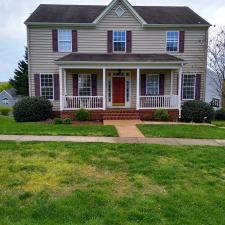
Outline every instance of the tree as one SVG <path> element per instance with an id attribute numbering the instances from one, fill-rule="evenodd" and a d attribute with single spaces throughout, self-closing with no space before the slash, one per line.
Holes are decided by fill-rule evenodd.
<path id="1" fill-rule="evenodd" d="M 4 82 L 0 83 L 0 92 L 1 92 L 6 89 L 11 88 L 11 84 L 8 82 Z"/>
<path id="2" fill-rule="evenodd" d="M 28 51 L 26 46 L 25 51 L 24 59 L 19 61 L 18 66 L 17 70 L 16 68 L 14 74 L 14 78 L 11 78 L 10 81 L 9 81 L 13 88 L 14 87 L 16 91 L 16 94 L 23 96 L 28 96 L 29 94 L 28 74 Z"/>
<path id="3" fill-rule="evenodd" d="M 214 29 L 216 30 L 213 33 L 212 37 L 211 37 L 209 42 L 208 57 L 208 67 L 214 72 L 209 74 L 209 77 L 211 84 L 215 87 L 217 95 L 220 96 L 222 100 L 225 99 L 225 90 L 224 86 L 225 72 L 225 27 L 219 27 Z"/>

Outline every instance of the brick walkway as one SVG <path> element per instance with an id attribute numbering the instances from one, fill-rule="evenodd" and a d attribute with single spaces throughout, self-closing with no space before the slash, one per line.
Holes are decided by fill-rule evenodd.
<path id="1" fill-rule="evenodd" d="M 38 141 L 69 142 L 92 142 L 113 143 L 143 143 L 152 144 L 173 145 L 187 145 L 218 146 L 225 146 L 225 140 L 207 139 L 189 139 L 167 138 L 136 138 L 128 137 L 130 138 L 124 137 L 89 137 L 81 136 L 83 137 L 77 136 L 45 136 L 23 135 L 0 135 L 0 141 L 6 140 L 17 141 Z"/>

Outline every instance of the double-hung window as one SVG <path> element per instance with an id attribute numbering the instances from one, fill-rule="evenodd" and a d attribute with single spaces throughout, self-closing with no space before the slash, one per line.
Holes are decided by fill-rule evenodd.
<path id="1" fill-rule="evenodd" d="M 114 31 L 113 34 L 113 48 L 114 52 L 125 52 L 126 50 L 126 31 Z"/>
<path id="2" fill-rule="evenodd" d="M 179 50 L 179 32 L 177 31 L 170 31 L 166 32 L 166 50 L 169 52 L 178 52 Z"/>
<path id="3" fill-rule="evenodd" d="M 183 75 L 182 90 L 182 99 L 185 100 L 194 100 L 195 98 L 195 93 L 196 79 L 196 75 L 194 74 L 185 74 Z"/>
<path id="4" fill-rule="evenodd" d="M 159 95 L 159 75 L 157 74 L 149 74 L 148 76 L 147 74 L 146 81 L 146 91 L 147 95 Z"/>
<path id="5" fill-rule="evenodd" d="M 40 77 L 40 84 L 41 92 L 41 96 L 47 99 L 52 100 L 54 99 L 54 91 L 53 87 L 54 85 L 53 74 L 41 74 Z"/>
<path id="6" fill-rule="evenodd" d="M 60 29 L 62 30 L 58 30 L 58 46 L 59 52 L 71 52 L 72 50 L 72 30 Z"/>
<path id="7" fill-rule="evenodd" d="M 91 90 L 92 92 L 91 88 L 92 90 L 91 85 L 91 74 L 79 74 L 78 78 L 78 82 L 79 96 L 91 96 Z"/>

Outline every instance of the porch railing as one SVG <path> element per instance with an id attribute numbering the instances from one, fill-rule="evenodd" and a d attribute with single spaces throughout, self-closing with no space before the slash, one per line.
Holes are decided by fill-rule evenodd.
<path id="1" fill-rule="evenodd" d="M 103 96 L 64 96 L 63 99 L 63 103 L 64 109 L 78 109 L 82 108 L 89 109 L 103 109 Z"/>
<path id="2" fill-rule="evenodd" d="M 140 104 L 139 108 L 142 109 L 160 109 L 158 108 L 173 109 L 178 108 L 178 103 L 179 103 L 178 99 L 178 95 L 162 95 L 160 96 L 140 96 L 140 100 L 139 104 Z"/>

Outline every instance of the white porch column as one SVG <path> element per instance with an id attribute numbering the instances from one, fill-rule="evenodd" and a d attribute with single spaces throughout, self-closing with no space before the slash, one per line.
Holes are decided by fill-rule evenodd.
<path id="1" fill-rule="evenodd" d="M 140 106 L 140 95 L 139 97 L 140 93 L 139 89 L 140 87 L 140 68 L 137 68 L 137 77 L 136 86 L 137 84 L 136 91 L 136 109 L 139 110 Z"/>
<path id="2" fill-rule="evenodd" d="M 179 70 L 179 75 L 178 90 L 178 103 L 179 115 L 179 119 L 181 116 L 181 103 L 182 89 L 181 91 L 182 83 L 182 69 L 183 71 L 182 65 Z"/>
<path id="3" fill-rule="evenodd" d="M 67 94 L 67 75 L 66 70 L 63 71 L 64 83 L 64 96 L 68 95 Z"/>
<path id="4" fill-rule="evenodd" d="M 59 79 L 60 93 L 60 111 L 62 111 L 64 107 L 63 104 L 63 70 L 60 66 L 59 71 Z"/>
<path id="5" fill-rule="evenodd" d="M 106 70 L 107 69 L 103 68 L 103 110 L 107 109 L 106 108 Z"/>
<path id="6" fill-rule="evenodd" d="M 170 87 L 170 96 L 174 95 L 173 94 L 173 70 L 171 70 L 171 74 Z"/>

